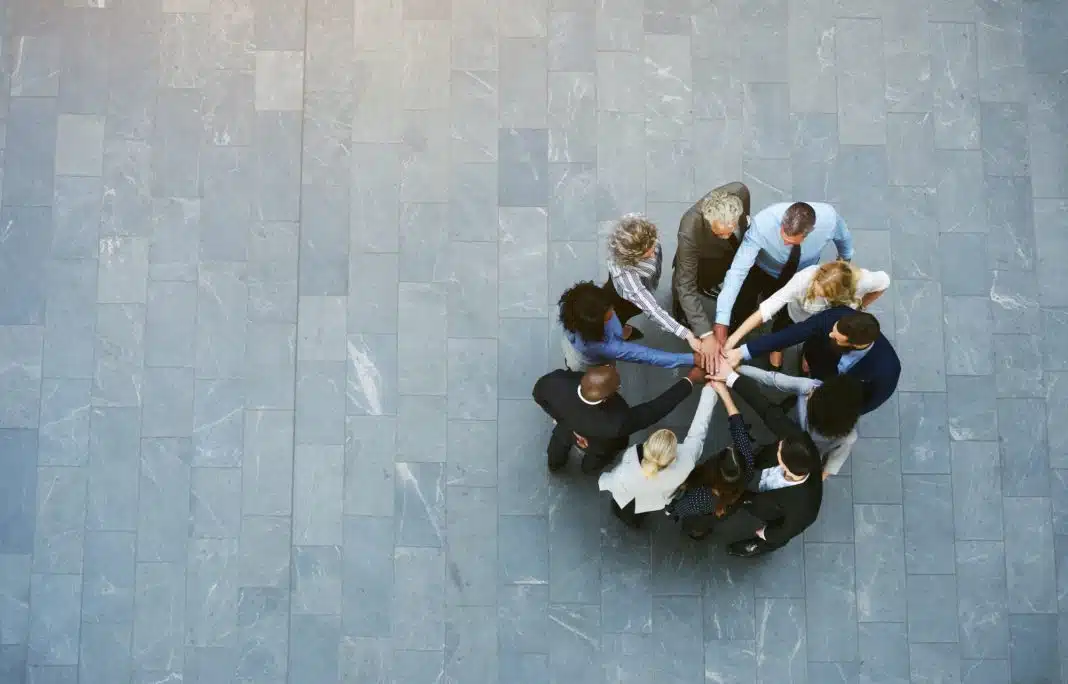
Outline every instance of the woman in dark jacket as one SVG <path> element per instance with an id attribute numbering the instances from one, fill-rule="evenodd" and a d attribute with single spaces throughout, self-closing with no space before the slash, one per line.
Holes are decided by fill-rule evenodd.
<path id="1" fill-rule="evenodd" d="M 728 413 L 728 424 L 733 444 L 725 448 L 712 458 L 696 467 L 680 488 L 681 494 L 665 509 L 668 515 L 682 522 L 683 528 L 692 539 L 700 539 L 707 535 L 717 523 L 734 511 L 736 505 L 741 498 L 752 475 L 754 464 L 754 454 L 747 428 L 726 384 L 715 379 L 712 384 Z"/>

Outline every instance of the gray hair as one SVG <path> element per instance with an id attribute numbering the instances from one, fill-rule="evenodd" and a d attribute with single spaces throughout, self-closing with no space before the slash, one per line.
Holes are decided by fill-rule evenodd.
<path id="1" fill-rule="evenodd" d="M 637 214 L 629 214 L 622 217 L 616 224 L 608 241 L 608 246 L 612 258 L 620 267 L 631 267 L 637 265 L 648 251 L 656 244 L 658 233 L 656 226 L 644 216 Z"/>
<path id="2" fill-rule="evenodd" d="M 717 221 L 726 226 L 732 226 L 737 224 L 741 217 L 744 209 L 741 199 L 733 194 L 722 191 L 715 191 L 702 200 L 699 208 L 701 213 L 710 226 Z"/>

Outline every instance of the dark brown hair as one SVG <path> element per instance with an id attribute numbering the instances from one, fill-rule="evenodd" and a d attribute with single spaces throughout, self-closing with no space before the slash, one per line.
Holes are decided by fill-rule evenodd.
<path id="1" fill-rule="evenodd" d="M 784 215 L 782 221 L 782 228 L 786 235 L 793 237 L 806 234 L 814 228 L 816 217 L 815 212 L 812 206 L 803 202 L 796 202 L 789 206 Z"/>
<path id="2" fill-rule="evenodd" d="M 846 337 L 851 344 L 859 346 L 864 346 L 874 343 L 880 334 L 880 325 L 875 316 L 866 312 L 856 312 L 844 316 L 837 321 L 837 331 Z"/>
<path id="3" fill-rule="evenodd" d="M 728 446 L 711 458 L 695 467 L 683 484 L 688 488 L 703 486 L 708 487 L 717 498 L 715 513 L 716 517 L 723 517 L 729 508 L 739 500 L 745 491 L 744 467 L 733 447 Z"/>

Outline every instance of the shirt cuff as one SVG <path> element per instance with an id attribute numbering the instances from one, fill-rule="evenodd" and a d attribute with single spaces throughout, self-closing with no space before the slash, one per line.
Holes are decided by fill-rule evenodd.
<path id="1" fill-rule="evenodd" d="M 730 321 L 730 314 L 728 313 L 721 316 L 718 312 L 715 318 L 715 325 L 729 325 Z"/>
<path id="2" fill-rule="evenodd" d="M 746 345 L 742 345 L 739 349 L 742 355 L 742 359 L 747 361 L 751 360 L 751 356 L 747 344 Z"/>
<path id="3" fill-rule="evenodd" d="M 704 339 L 714 333 L 714 329 L 709 331 L 699 336 L 699 339 Z"/>
<path id="4" fill-rule="evenodd" d="M 690 332 L 688 328 L 680 324 L 676 330 L 675 335 L 679 338 L 684 340 L 687 338 L 687 334 Z"/>
<path id="5" fill-rule="evenodd" d="M 741 377 L 736 371 L 732 371 L 726 378 L 725 383 L 728 387 L 733 388 L 733 384 Z"/>

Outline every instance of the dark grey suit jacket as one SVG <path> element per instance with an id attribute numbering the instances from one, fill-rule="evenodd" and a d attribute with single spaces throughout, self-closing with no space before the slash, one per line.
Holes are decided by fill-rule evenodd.
<path id="1" fill-rule="evenodd" d="M 714 189 L 699 200 L 684 214 L 680 222 L 672 280 L 673 296 L 684 312 L 693 333 L 699 336 L 711 331 L 712 325 L 700 293 L 721 285 L 734 257 L 737 247 L 728 240 L 714 235 L 699 209 L 702 199 L 715 192 L 723 191 L 737 196 L 742 201 L 744 216 L 750 216 L 750 192 L 742 182 L 732 182 Z M 747 227 L 740 226 L 738 236 L 739 243 Z"/>

